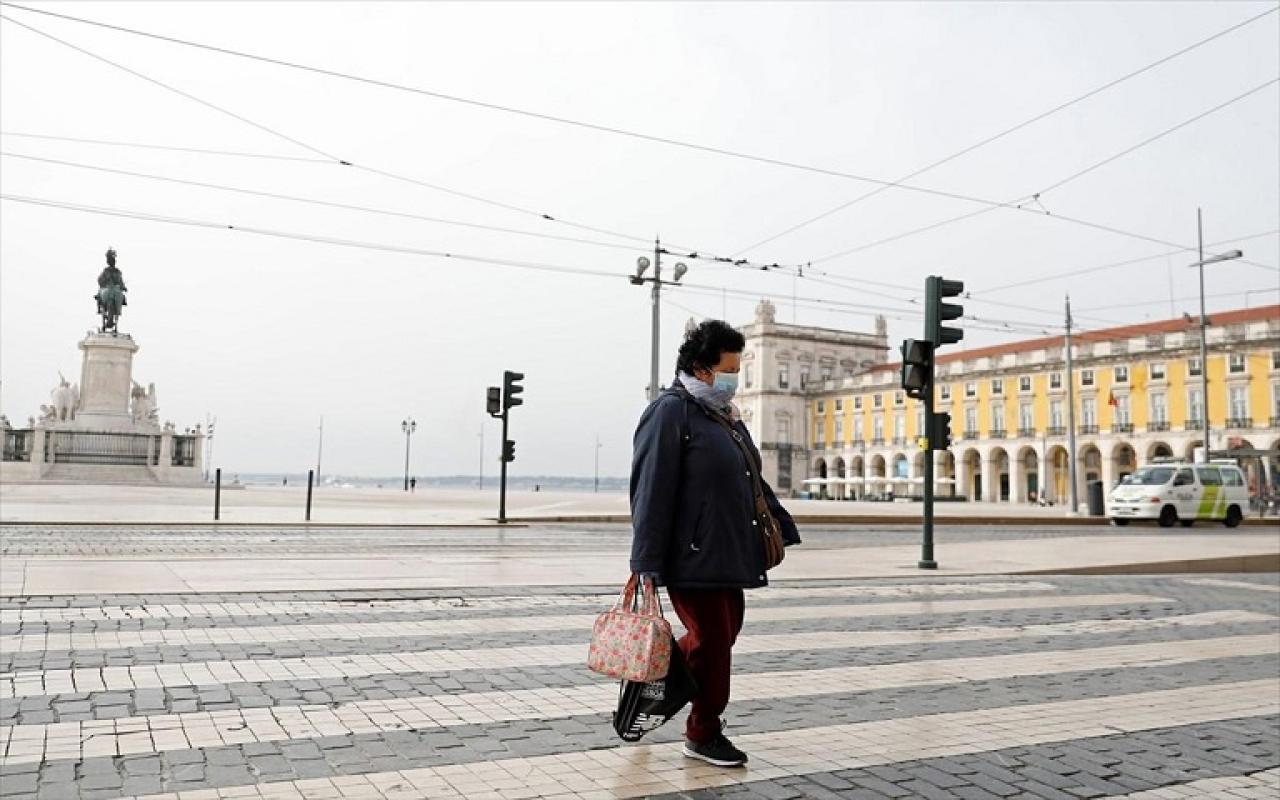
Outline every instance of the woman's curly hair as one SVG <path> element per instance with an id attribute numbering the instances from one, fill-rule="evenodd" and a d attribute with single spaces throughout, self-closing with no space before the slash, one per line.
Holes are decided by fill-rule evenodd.
<path id="1" fill-rule="evenodd" d="M 741 353 L 745 347 L 745 338 L 741 333 L 724 321 L 711 319 L 703 322 L 686 333 L 685 338 L 679 349 L 676 367 L 678 373 L 683 372 L 691 375 L 700 369 L 709 369 L 719 362 L 723 353 Z"/>

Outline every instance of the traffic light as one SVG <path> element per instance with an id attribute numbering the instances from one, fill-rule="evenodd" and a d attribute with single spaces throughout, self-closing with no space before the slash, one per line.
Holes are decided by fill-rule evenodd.
<path id="1" fill-rule="evenodd" d="M 936 347 L 960 342 L 964 335 L 962 329 L 949 327 L 942 324 L 948 321 L 958 319 L 963 315 L 963 306 L 956 304 L 944 302 L 946 298 L 956 297 L 964 291 L 963 281 L 948 280 L 938 276 L 929 276 L 926 280 L 926 309 L 925 328 L 926 338 Z"/>
<path id="2" fill-rule="evenodd" d="M 901 346 L 902 361 L 901 374 L 901 386 L 909 397 L 920 399 L 932 384 L 933 363 L 932 354 L 932 344 L 927 341 L 912 339 L 905 339 Z"/>
<path id="3" fill-rule="evenodd" d="M 949 449 L 952 443 L 950 427 L 951 423 L 951 414 L 946 412 L 937 412 L 932 415 L 932 421 L 929 432 L 929 438 L 930 450 L 939 451 Z"/>
<path id="4" fill-rule="evenodd" d="M 497 417 L 501 415 L 502 407 L 501 399 L 502 397 L 502 391 L 500 387 L 487 387 L 486 410 L 489 415 L 493 417 Z"/>
<path id="5" fill-rule="evenodd" d="M 504 371 L 503 384 L 503 409 L 505 410 L 523 404 L 523 399 L 516 396 L 524 392 L 524 387 L 517 383 L 525 378 L 524 374 L 508 370 Z"/>
<path id="6" fill-rule="evenodd" d="M 515 446 L 516 442 L 513 440 L 504 440 L 502 454 L 502 461 L 508 463 L 515 461 Z"/>

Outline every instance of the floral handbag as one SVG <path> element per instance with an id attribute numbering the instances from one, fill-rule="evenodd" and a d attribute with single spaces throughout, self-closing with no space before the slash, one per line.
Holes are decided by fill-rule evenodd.
<path id="1" fill-rule="evenodd" d="M 640 605 L 636 610 L 639 577 L 632 574 L 613 608 L 599 615 L 594 624 L 587 661 L 588 669 L 612 678 L 647 683 L 666 677 L 670 666 L 672 635 L 670 624 L 663 618 L 657 591 L 652 582 L 646 581 L 641 592 Z"/>

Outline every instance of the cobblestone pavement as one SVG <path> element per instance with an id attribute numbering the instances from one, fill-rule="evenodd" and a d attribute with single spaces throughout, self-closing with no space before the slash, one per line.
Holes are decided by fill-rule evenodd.
<path id="1" fill-rule="evenodd" d="M 683 716 L 633 746 L 617 741 L 608 723 L 617 688 L 582 667 L 592 617 L 613 600 L 592 586 L 452 590 L 0 597 L 0 796 L 14 800 L 70 798 L 625 798 L 887 798 L 1276 797 L 1280 792 L 1280 577 L 1269 575 L 920 579 L 784 582 L 749 594 L 746 627 L 737 647 L 728 733 L 752 758 L 746 769 L 722 770 L 684 760 L 679 748 Z M 25 535 L 15 547 L 129 547 L 130 532 L 110 530 L 107 542 L 86 543 L 65 530 L 44 545 Z M 171 548 L 215 546 L 208 532 L 171 533 Z M 558 529 L 519 533 L 530 548 L 561 535 Z M 567 528 L 574 546 L 592 547 L 587 531 Z M 354 547 L 359 535 L 349 530 L 333 539 Z M 812 537 L 840 546 L 834 529 Z"/>
<path id="2" fill-rule="evenodd" d="M 629 525 L 542 525 L 504 529 L 489 527 L 467 528 L 384 528 L 279 526 L 217 528 L 176 525 L 150 529 L 121 526 L 55 526 L 6 524 L 0 531 L 0 555 L 25 556 L 118 556 L 166 558 L 176 556 L 274 554 L 298 555 L 355 554 L 395 555 L 434 549 L 491 551 L 496 546 L 508 551 L 546 552 L 547 548 L 592 552 L 624 550 L 630 541 Z M 887 546 L 918 543 L 920 536 L 919 523 L 897 525 L 804 526 L 805 550 Z M 1096 526 L 986 526 L 948 523 L 939 535 L 940 543 L 1020 540 L 1113 535 L 1119 530 L 1103 524 Z M 1201 535 L 1222 527 L 1202 525 L 1187 529 L 1128 528 L 1126 533 L 1150 533 L 1165 539 Z M 1274 531 L 1260 527 L 1241 527 L 1231 533 L 1274 540 Z"/>

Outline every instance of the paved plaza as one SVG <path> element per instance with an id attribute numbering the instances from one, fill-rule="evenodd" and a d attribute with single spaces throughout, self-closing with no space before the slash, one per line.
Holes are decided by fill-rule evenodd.
<path id="1" fill-rule="evenodd" d="M 388 530 L 43 528 L 32 525 L 0 528 L 4 559 L 49 568 L 121 562 L 138 571 L 130 591 L 6 592 L 0 605 L 0 795 L 7 798 L 630 798 L 885 798 L 1274 797 L 1280 786 L 1280 581 L 1274 573 L 1143 576 L 927 575 L 904 569 L 889 577 L 816 578 L 798 549 L 778 571 L 774 585 L 748 594 L 747 625 L 737 647 L 728 734 L 752 756 L 748 768 L 728 771 L 686 761 L 678 751 L 683 715 L 634 746 L 619 742 L 608 723 L 617 687 L 583 668 L 591 619 L 610 602 L 627 539 L 622 526 L 553 526 L 506 530 Z M 433 564 L 419 586 L 239 591 L 164 591 L 149 584 L 148 563 L 243 564 L 285 557 L 299 561 Z M 1106 547 L 1107 529 L 1070 527 L 1027 530 L 947 528 L 946 548 L 1002 549 L 1040 543 L 1079 550 Z M 847 564 L 901 547 L 909 529 L 807 529 L 809 557 Z M 456 565 L 497 555 L 528 564 L 524 582 L 484 585 Z M 553 560 L 615 565 L 593 581 L 549 583 L 536 570 Z M 1194 541 L 1195 531 L 1170 534 L 1167 542 Z"/>

